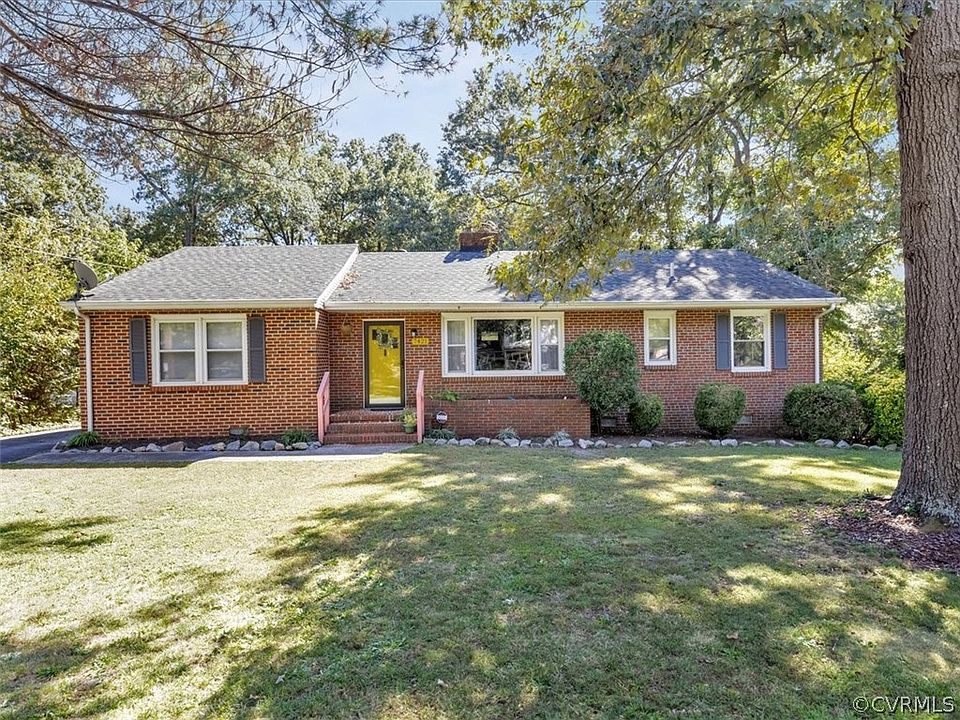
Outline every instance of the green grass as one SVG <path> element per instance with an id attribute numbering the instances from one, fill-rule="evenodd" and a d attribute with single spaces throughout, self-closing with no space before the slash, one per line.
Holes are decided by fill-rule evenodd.
<path id="1" fill-rule="evenodd" d="M 873 549 L 846 546 L 808 521 L 814 506 L 893 489 L 899 457 L 893 453 L 688 449 L 581 457 L 565 453 L 438 447 L 359 462 L 210 462 L 179 466 L 0 470 L 0 717 L 461 718 L 671 717 L 856 718 L 851 704 L 856 695 L 956 695 L 960 682 L 960 578 L 943 573 L 915 570 Z"/>

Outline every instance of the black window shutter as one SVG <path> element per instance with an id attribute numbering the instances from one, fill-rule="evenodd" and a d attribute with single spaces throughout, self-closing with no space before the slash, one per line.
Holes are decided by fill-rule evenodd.
<path id="1" fill-rule="evenodd" d="M 247 318 L 248 340 L 248 381 L 252 383 L 262 383 L 266 381 L 265 357 L 265 322 L 263 316 L 252 316 Z"/>
<path id="2" fill-rule="evenodd" d="M 729 313 L 718 313 L 716 316 L 716 369 L 721 370 L 731 370 L 731 332 L 730 317 Z"/>
<path id="3" fill-rule="evenodd" d="M 146 385 L 148 380 L 147 367 L 146 328 L 146 318 L 131 318 L 129 325 L 129 343 L 131 379 L 133 385 Z"/>
<path id="4" fill-rule="evenodd" d="M 774 312 L 772 315 L 773 337 L 773 367 L 776 369 L 786 369 L 788 366 L 787 351 L 787 334 L 786 313 L 782 312 Z"/>

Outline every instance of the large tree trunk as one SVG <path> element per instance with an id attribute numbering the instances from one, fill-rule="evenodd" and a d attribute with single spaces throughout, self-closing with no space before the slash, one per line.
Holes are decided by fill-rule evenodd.
<path id="1" fill-rule="evenodd" d="M 892 505 L 895 510 L 909 509 L 960 524 L 960 0 L 941 0 L 929 17 L 924 17 L 913 36 L 898 77 L 897 99 L 902 183 L 902 214 L 901 225 L 906 277 L 906 418 L 903 467 Z"/>

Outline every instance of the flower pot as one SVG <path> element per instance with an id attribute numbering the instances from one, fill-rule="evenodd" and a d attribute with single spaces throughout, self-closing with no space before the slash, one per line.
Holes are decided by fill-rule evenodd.
<path id="1" fill-rule="evenodd" d="M 404 424 L 403 429 L 405 433 L 410 434 L 414 433 L 416 430 L 416 424 Z"/>

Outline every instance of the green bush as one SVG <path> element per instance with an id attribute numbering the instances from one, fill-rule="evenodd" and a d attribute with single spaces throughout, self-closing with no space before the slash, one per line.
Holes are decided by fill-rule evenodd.
<path id="1" fill-rule="evenodd" d="M 434 428 L 429 430 L 425 434 L 426 437 L 432 439 L 439 439 L 448 440 L 456 438 L 456 434 L 453 430 Z"/>
<path id="2" fill-rule="evenodd" d="M 66 444 L 66 448 L 88 448 L 94 446 L 103 444 L 101 436 L 95 431 L 83 431 L 70 438 Z"/>
<path id="3" fill-rule="evenodd" d="M 720 383 L 709 383 L 700 386 L 697 393 L 694 404 L 694 414 L 697 425 L 704 431 L 714 437 L 720 437 L 729 433 L 741 417 L 745 409 L 746 395 L 742 389 L 736 386 Z"/>
<path id="4" fill-rule="evenodd" d="M 640 435 L 645 435 L 655 430 L 662 422 L 664 413 L 662 400 L 659 396 L 648 393 L 639 392 L 636 398 L 629 408 L 628 421 L 633 433 Z"/>
<path id="5" fill-rule="evenodd" d="M 580 398 L 586 402 L 597 415 L 602 416 L 630 406 L 636 397 L 639 374 L 635 346 L 627 335 L 618 331 L 590 331 L 566 345 L 565 362 L 566 373 L 577 387 Z"/>
<path id="6" fill-rule="evenodd" d="M 285 432 L 281 437 L 280 441 L 284 446 L 289 447 L 298 443 L 309 443 L 312 439 L 312 435 L 307 430 L 300 428 L 294 428 Z"/>
<path id="7" fill-rule="evenodd" d="M 874 377 L 868 384 L 863 396 L 870 420 L 870 435 L 881 444 L 895 443 L 902 446 L 904 433 L 905 391 L 905 373 L 888 372 Z"/>
<path id="8" fill-rule="evenodd" d="M 519 435 L 515 429 L 511 427 L 507 427 L 499 430 L 496 437 L 500 440 L 503 441 L 519 439 Z"/>
<path id="9" fill-rule="evenodd" d="M 799 436 L 808 440 L 824 438 L 839 440 L 848 440 L 859 437 L 863 434 L 865 427 L 865 418 L 863 405 L 855 390 L 846 384 L 834 382 L 826 382 L 818 384 L 799 384 L 792 387 L 787 394 L 784 401 L 783 417 L 786 424 Z"/>

